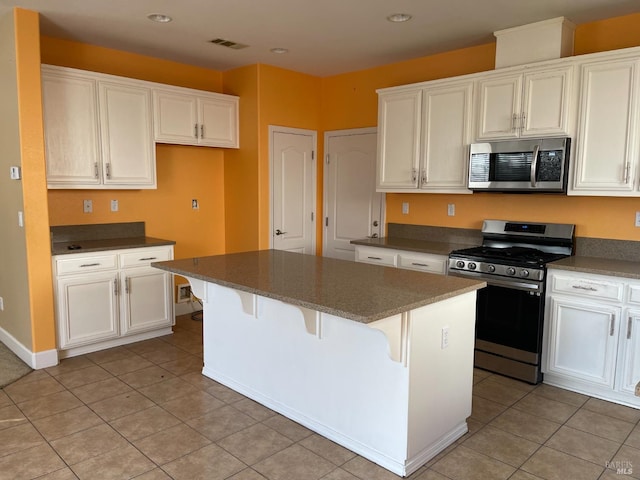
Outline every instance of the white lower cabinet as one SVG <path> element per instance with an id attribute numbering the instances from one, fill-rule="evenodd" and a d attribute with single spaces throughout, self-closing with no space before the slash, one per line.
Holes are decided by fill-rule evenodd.
<path id="1" fill-rule="evenodd" d="M 544 382 L 553 385 L 607 400 L 636 407 L 640 406 L 640 398 L 634 395 L 636 385 L 640 380 L 640 307 L 634 307 L 634 289 L 640 288 L 640 282 L 614 277 L 550 269 L 548 274 L 543 353 L 543 364 Z"/>
<path id="2" fill-rule="evenodd" d="M 173 246 L 163 246 L 110 251 L 101 253 L 58 255 L 54 257 L 56 313 L 58 336 L 58 347 L 61 357 L 68 357 L 170 333 L 174 318 L 173 305 L 173 278 L 171 274 L 148 266 L 152 262 L 173 259 Z"/>
<path id="3" fill-rule="evenodd" d="M 355 249 L 357 262 L 367 263 L 413 270 L 437 274 L 446 274 L 447 262 L 448 256 L 444 255 L 398 250 L 380 247 L 372 247 L 356 245 Z"/>

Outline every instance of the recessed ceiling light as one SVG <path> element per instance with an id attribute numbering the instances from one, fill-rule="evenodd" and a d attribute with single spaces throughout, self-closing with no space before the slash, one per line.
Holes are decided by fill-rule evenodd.
<path id="1" fill-rule="evenodd" d="M 395 14 L 388 15 L 387 20 L 394 23 L 400 23 L 408 21 L 412 18 L 412 14 L 402 13 L 395 13 Z"/>
<path id="2" fill-rule="evenodd" d="M 271 52 L 277 54 L 283 54 L 288 53 L 289 49 L 277 47 L 275 48 L 270 49 Z"/>
<path id="3" fill-rule="evenodd" d="M 169 16 L 164 14 L 154 13 L 153 13 L 148 15 L 147 14 L 147 18 L 152 21 L 160 23 L 167 23 L 172 21 L 172 18 Z"/>

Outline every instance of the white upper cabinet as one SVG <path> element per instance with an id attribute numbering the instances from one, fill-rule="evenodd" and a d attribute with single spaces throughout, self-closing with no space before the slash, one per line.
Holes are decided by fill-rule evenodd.
<path id="1" fill-rule="evenodd" d="M 164 87 L 160 89 L 154 89 L 155 135 L 155 141 L 163 143 L 210 146 L 230 148 L 238 148 L 238 97 L 229 95 L 199 91 L 176 87 Z"/>
<path id="2" fill-rule="evenodd" d="M 581 63 L 580 108 L 574 162 L 573 182 L 569 194 L 581 195 L 640 196 L 638 185 L 638 150 L 639 78 L 640 57 L 637 53 L 630 57 L 614 56 L 604 60 Z"/>
<path id="3" fill-rule="evenodd" d="M 499 72 L 484 73 L 477 81 L 477 132 L 476 136 L 478 140 L 502 139 L 556 135 L 558 136 L 570 134 L 572 84 L 574 65 L 567 65 L 530 68 L 523 72 L 512 72 L 507 74 Z"/>
<path id="4" fill-rule="evenodd" d="M 156 188 L 155 151 L 153 140 L 151 90 L 141 82 L 110 76 L 61 67 L 42 66 L 43 104 L 48 188 L 117 189 L 139 189 Z"/>
<path id="5" fill-rule="evenodd" d="M 377 187 L 378 191 L 386 191 L 396 189 L 416 189 L 418 185 L 418 173 L 420 162 L 421 125 L 422 117 L 422 89 L 396 91 L 392 90 L 379 94 L 378 121 L 378 128 Z"/>
<path id="6" fill-rule="evenodd" d="M 468 147 L 471 139 L 472 101 L 473 81 L 460 82 L 436 81 L 409 87 L 390 88 L 379 92 L 379 124 L 378 175 L 377 190 L 387 192 L 469 193 L 466 187 L 467 181 Z"/>
<path id="7" fill-rule="evenodd" d="M 468 174 L 468 146 L 471 141 L 472 121 L 472 104 L 473 82 L 468 81 L 424 89 L 423 94 L 423 109 L 422 158 L 420 172 L 420 188 L 428 192 L 459 193 L 471 193 L 467 188 Z"/>

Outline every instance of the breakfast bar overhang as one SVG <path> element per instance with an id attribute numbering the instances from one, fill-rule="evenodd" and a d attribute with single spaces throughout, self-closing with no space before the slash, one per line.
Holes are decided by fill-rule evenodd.
<path id="1" fill-rule="evenodd" d="M 161 262 L 152 265 L 188 278 L 194 294 L 203 301 L 204 374 L 401 476 L 409 475 L 467 432 L 466 420 L 471 413 L 476 290 L 485 286 L 484 282 L 274 250 L 259 251 Z"/>

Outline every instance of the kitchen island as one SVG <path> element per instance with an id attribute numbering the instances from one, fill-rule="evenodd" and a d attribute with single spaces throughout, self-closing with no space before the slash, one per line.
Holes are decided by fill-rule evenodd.
<path id="1" fill-rule="evenodd" d="M 399 475 L 408 476 L 467 431 L 466 419 L 471 413 L 476 290 L 485 286 L 484 282 L 453 277 L 447 277 L 276 250 L 259 251 L 154 263 L 155 267 L 187 277 L 195 295 L 203 301 L 204 374 L 332 440 Z"/>

